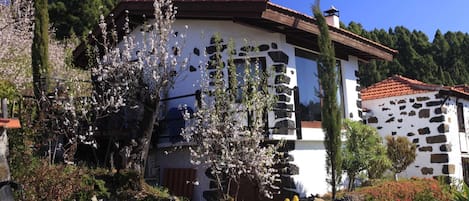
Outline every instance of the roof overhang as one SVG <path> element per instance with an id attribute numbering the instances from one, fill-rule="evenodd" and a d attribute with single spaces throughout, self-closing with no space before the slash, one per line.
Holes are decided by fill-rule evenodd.
<path id="1" fill-rule="evenodd" d="M 442 89 L 444 90 L 440 90 L 439 93 L 443 95 L 456 97 L 457 98 L 461 98 L 467 100 L 469 100 L 469 94 L 464 92 L 458 91 L 460 90 L 446 89 Z"/>
<path id="2" fill-rule="evenodd" d="M 318 51 L 317 38 L 320 33 L 314 18 L 287 8 L 272 3 L 265 0 L 173 0 L 177 10 L 176 19 L 230 20 L 234 22 L 253 26 L 285 34 L 287 42 L 314 51 Z M 364 61 L 368 61 L 373 59 L 377 59 L 390 61 L 397 52 L 396 50 L 390 48 L 355 34 L 340 28 L 329 26 L 331 40 L 333 41 L 336 52 L 336 57 L 344 59 L 348 59 L 348 55 L 353 55 Z M 113 11 L 115 21 L 117 26 L 122 26 L 126 15 L 129 16 L 131 27 L 139 26 L 143 21 L 143 16 L 153 17 L 153 0 L 121 0 Z M 74 52 L 74 59 L 76 64 L 82 67 L 86 66 L 87 59 L 85 53 L 85 44 L 80 44 Z M 101 33 L 96 26 L 94 33 Z"/>

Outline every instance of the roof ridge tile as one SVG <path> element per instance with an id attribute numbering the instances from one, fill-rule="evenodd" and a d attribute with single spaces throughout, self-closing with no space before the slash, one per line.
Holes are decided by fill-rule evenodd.
<path id="1" fill-rule="evenodd" d="M 423 93 L 427 92 L 440 90 L 442 86 L 438 85 L 430 84 L 422 82 L 421 81 L 409 78 L 396 74 L 390 77 L 389 77 L 362 90 L 361 89 L 361 94 L 362 100 L 367 100 L 383 98 L 387 97 L 407 95 L 419 93 Z"/>

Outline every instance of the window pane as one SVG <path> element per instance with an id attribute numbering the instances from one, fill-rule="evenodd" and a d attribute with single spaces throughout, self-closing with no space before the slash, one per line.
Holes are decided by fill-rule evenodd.
<path id="1" fill-rule="evenodd" d="M 320 91 L 319 82 L 317 75 L 317 64 L 314 54 L 299 50 L 296 50 L 296 60 L 297 78 L 299 94 L 299 107 L 296 108 L 300 111 L 300 121 L 321 121 L 321 101 L 319 95 Z"/>
<path id="2" fill-rule="evenodd" d="M 344 95 L 343 86 L 342 73 L 341 69 L 340 62 L 339 60 L 336 61 L 337 69 L 337 81 L 338 85 L 337 92 L 337 103 L 339 107 L 340 111 L 341 109 L 341 114 L 343 118 L 346 118 L 344 104 L 344 100 L 343 93 Z"/>
<path id="3" fill-rule="evenodd" d="M 251 75 L 254 76 L 255 72 L 255 68 L 258 67 L 259 69 L 259 75 L 263 83 L 260 85 L 258 90 L 261 90 L 265 81 L 264 77 L 266 62 L 264 57 L 259 57 L 261 58 L 250 58 L 249 61 L 249 66 L 245 66 L 247 64 L 245 59 L 238 59 L 234 60 L 234 61 L 236 68 L 236 76 L 238 85 L 237 90 L 237 95 L 236 100 L 237 102 L 241 102 L 242 94 L 242 86 L 244 85 L 244 81 L 243 77 L 245 76 L 245 67 L 249 67 Z M 232 76 L 231 72 L 230 74 L 229 72 L 230 76 Z"/>
<path id="4" fill-rule="evenodd" d="M 235 101 L 238 103 L 242 102 L 243 95 L 249 97 L 249 94 L 241 94 L 243 93 L 242 88 L 243 85 L 248 84 L 244 79 L 245 73 L 245 69 L 249 67 L 251 77 L 255 76 L 256 67 L 258 70 L 258 75 L 260 79 L 260 82 L 258 87 L 258 91 L 265 90 L 267 85 L 267 80 L 265 76 L 266 70 L 266 61 L 265 57 L 257 57 L 259 58 L 234 59 L 234 63 L 236 67 L 236 80 L 237 84 L 236 88 L 237 92 Z M 252 118 L 254 118 L 252 112 L 246 112 L 247 125 L 250 126 L 251 124 Z M 266 124 L 265 127 L 268 128 L 267 112 L 265 112 L 263 117 Z M 233 72 L 228 72 L 229 76 L 235 76 Z M 248 90 L 248 93 L 252 91 Z M 245 60 L 248 59 L 248 62 Z M 268 91 L 264 91 L 265 93 Z"/>
<path id="5" fill-rule="evenodd" d="M 457 110 L 458 124 L 459 132 L 465 132 L 465 128 L 464 113 L 463 105 L 462 103 L 458 103 L 457 106 Z"/>

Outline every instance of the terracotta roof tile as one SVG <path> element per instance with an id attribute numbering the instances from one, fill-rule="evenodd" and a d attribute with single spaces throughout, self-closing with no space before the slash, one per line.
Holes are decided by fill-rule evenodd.
<path id="1" fill-rule="evenodd" d="M 444 88 L 447 90 L 443 91 L 442 92 L 442 93 L 447 95 L 454 96 L 468 100 L 469 100 L 469 86 L 465 85 L 457 85 L 452 87 L 448 87 Z"/>
<path id="2" fill-rule="evenodd" d="M 408 78 L 399 75 L 395 75 L 390 77 L 367 88 L 361 90 L 361 96 L 362 100 L 369 100 L 390 97 L 407 95 L 420 93 L 424 93 L 432 91 L 438 91 L 444 87 L 440 85 L 429 84 L 416 80 Z"/>
<path id="3" fill-rule="evenodd" d="M 301 121 L 301 127 L 304 128 L 321 128 L 322 126 L 321 121 Z"/>
<path id="4" fill-rule="evenodd" d="M 10 119 L 0 118 L 0 127 L 9 128 L 7 129 L 14 128 L 21 128 L 20 121 L 17 119 Z"/>
<path id="5" fill-rule="evenodd" d="M 461 93 L 469 94 L 469 86 L 464 84 L 462 85 L 456 85 L 453 87 L 451 87 L 452 90 L 457 91 Z"/>

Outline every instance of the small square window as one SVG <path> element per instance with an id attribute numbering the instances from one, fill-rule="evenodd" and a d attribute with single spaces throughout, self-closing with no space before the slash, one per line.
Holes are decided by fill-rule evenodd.
<path id="1" fill-rule="evenodd" d="M 262 84 L 259 85 L 259 89 L 257 90 L 262 90 L 262 87 L 267 85 L 266 84 L 267 80 L 265 78 L 266 65 L 266 61 L 265 57 L 261 57 L 257 58 L 237 59 L 234 60 L 234 64 L 236 67 L 236 75 L 235 75 L 231 72 L 229 72 L 229 76 L 236 76 L 237 83 L 237 87 L 236 102 L 240 103 L 243 95 L 242 92 L 242 87 L 245 83 L 245 80 L 243 79 L 245 75 L 245 68 L 249 66 L 251 75 L 254 75 L 255 69 L 257 67 L 259 71 L 259 75 L 261 79 L 262 83 Z"/>
<path id="2" fill-rule="evenodd" d="M 241 103 L 243 96 L 249 96 L 249 94 L 243 94 L 242 86 L 246 83 L 244 79 L 246 71 L 246 67 L 250 67 L 249 72 L 253 77 L 257 68 L 261 82 L 258 87 L 258 91 L 263 91 L 267 93 L 266 89 L 267 84 L 266 67 L 266 61 L 265 57 L 256 57 L 258 58 L 235 59 L 234 64 L 236 67 L 236 75 L 232 72 L 228 72 L 230 79 L 232 76 L 236 76 L 236 81 L 237 85 L 236 87 L 230 86 L 230 88 L 236 88 L 236 96 L 235 103 Z M 254 117 L 252 112 L 248 112 L 244 115 L 246 115 L 246 119 L 247 123 L 246 126 L 251 126 L 251 123 Z M 268 129 L 268 122 L 267 111 L 264 111 L 263 118 L 265 122 L 265 128 Z"/>

